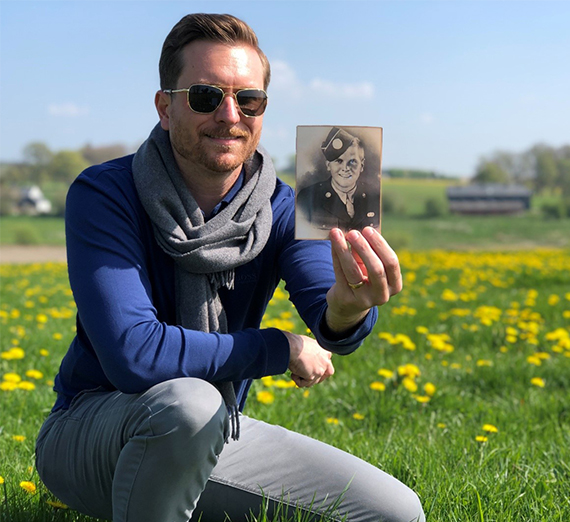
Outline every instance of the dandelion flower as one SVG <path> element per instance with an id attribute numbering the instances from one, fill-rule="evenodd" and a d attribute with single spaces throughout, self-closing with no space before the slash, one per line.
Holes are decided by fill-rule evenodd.
<path id="1" fill-rule="evenodd" d="M 498 431 L 497 427 L 491 424 L 484 424 L 482 428 L 483 430 L 484 431 L 490 433 L 497 433 Z"/>
<path id="2" fill-rule="evenodd" d="M 270 404 L 274 402 L 274 394 L 270 391 L 258 391 L 256 396 L 257 400 L 263 404 L 269 405 Z"/>
<path id="3" fill-rule="evenodd" d="M 19 383 L 18 383 L 17 387 L 20 389 L 26 390 L 27 391 L 31 391 L 35 389 L 36 388 L 34 383 L 27 381 L 23 381 Z"/>
<path id="4" fill-rule="evenodd" d="M 427 395 L 432 396 L 435 394 L 436 388 L 434 384 L 430 382 L 429 382 L 424 385 L 424 391 L 425 391 Z"/>
<path id="5" fill-rule="evenodd" d="M 409 377 L 405 377 L 402 381 L 403 386 L 410 392 L 414 393 L 417 391 L 418 387 L 417 383 L 411 378 Z"/>
<path id="6" fill-rule="evenodd" d="M 22 442 L 26 440 L 26 436 L 20 435 L 15 435 L 11 437 L 13 440 L 18 442 Z"/>
<path id="7" fill-rule="evenodd" d="M 389 379 L 392 379 L 394 376 L 394 372 L 391 370 L 383 368 L 382 368 L 377 371 L 379 376 Z"/>
<path id="8" fill-rule="evenodd" d="M 370 384 L 370 388 L 373 390 L 378 391 L 385 391 L 386 387 L 384 383 L 376 381 L 375 381 Z"/>
<path id="9" fill-rule="evenodd" d="M 307 389 L 303 391 L 303 396 L 304 398 L 308 398 L 310 394 L 310 390 Z"/>
<path id="10" fill-rule="evenodd" d="M 493 366 L 493 362 L 491 360 L 479 359 L 476 363 L 476 364 L 478 367 L 489 366 Z"/>
<path id="11" fill-rule="evenodd" d="M 538 377 L 534 377 L 530 381 L 532 385 L 537 386 L 543 388 L 545 387 L 545 382 L 542 378 Z"/>
<path id="12" fill-rule="evenodd" d="M 30 378 L 38 380 L 43 378 L 43 373 L 39 371 L 34 369 L 27 370 L 25 375 Z"/>
<path id="13" fill-rule="evenodd" d="M 444 423 L 439 423 L 438 422 L 437 427 L 441 429 L 444 429 L 448 426 Z"/>
<path id="14" fill-rule="evenodd" d="M 329 417 L 325 419 L 328 424 L 337 425 L 339 424 L 339 419 L 334 417 Z"/>
<path id="15" fill-rule="evenodd" d="M 4 484 L 5 483 L 5 479 L 1 476 L 0 477 L 0 484 Z"/>
<path id="16" fill-rule="evenodd" d="M 3 377 L 4 381 L 16 383 L 18 383 L 22 381 L 22 379 L 20 375 L 16 373 L 5 373 Z"/>
<path id="17" fill-rule="evenodd" d="M 36 492 L 36 486 L 33 482 L 27 481 L 23 481 L 18 485 L 27 492 L 32 494 Z"/>
<path id="18" fill-rule="evenodd" d="M 488 437 L 481 435 L 479 435 L 475 437 L 475 440 L 479 442 L 486 442 L 488 439 Z"/>
<path id="19" fill-rule="evenodd" d="M 430 401 L 431 399 L 429 396 L 425 395 L 414 395 L 415 400 L 421 403 L 426 403 Z"/>
<path id="20" fill-rule="evenodd" d="M 362 414 L 357 412 L 353 414 L 353 418 L 356 420 L 362 420 L 366 417 Z"/>

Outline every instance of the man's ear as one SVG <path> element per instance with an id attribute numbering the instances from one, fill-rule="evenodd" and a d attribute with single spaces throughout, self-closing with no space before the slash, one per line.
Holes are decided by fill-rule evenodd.
<path id="1" fill-rule="evenodd" d="M 160 90 L 155 94 L 155 106 L 158 113 L 161 126 L 163 130 L 168 131 L 169 129 L 169 113 L 171 102 L 171 95 L 169 95 Z"/>

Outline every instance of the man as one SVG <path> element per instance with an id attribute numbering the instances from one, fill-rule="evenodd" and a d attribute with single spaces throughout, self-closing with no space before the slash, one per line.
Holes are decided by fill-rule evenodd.
<path id="1" fill-rule="evenodd" d="M 323 229 L 339 228 L 345 231 L 353 229 L 361 230 L 367 226 L 378 228 L 380 215 L 380 196 L 378 179 L 373 183 L 364 179 L 365 159 L 364 148 L 360 140 L 341 128 L 333 127 L 321 146 L 329 179 L 311 185 L 300 190 L 297 199 L 297 208 L 312 227 Z"/>
<path id="2" fill-rule="evenodd" d="M 242 520 L 267 500 L 270 513 L 281 497 L 291 506 L 297 503 L 318 514 L 351 482 L 341 508 L 354 520 L 424 520 L 417 496 L 401 483 L 365 462 L 321 443 L 241 415 L 251 380 L 289 370 L 299 387 L 315 386 L 333 374 L 330 352 L 352 352 L 370 330 L 377 316 L 376 307 L 402 288 L 397 258 L 375 230 L 344 234 L 332 230 L 333 263 L 328 242 L 297 242 L 293 240 L 293 193 L 276 179 L 268 154 L 258 146 L 269 78 L 269 65 L 248 25 L 229 15 L 191 15 L 182 19 L 166 38 L 160 61 L 161 89 L 154 98 L 160 122 L 136 154 L 87 169 L 73 184 L 68 195 L 66 225 L 70 282 L 78 308 L 77 335 L 64 359 L 54 385 L 59 397 L 39 436 L 36 449 L 38 473 L 49 489 L 68 505 L 89 515 L 121 522 L 183 522 L 189 519 L 207 521 Z M 260 329 L 261 318 L 280 278 L 285 279 L 300 314 L 315 334 L 316 339 L 274 329 Z M 364 261 L 360 266 L 349 250 L 347 240 Z"/>

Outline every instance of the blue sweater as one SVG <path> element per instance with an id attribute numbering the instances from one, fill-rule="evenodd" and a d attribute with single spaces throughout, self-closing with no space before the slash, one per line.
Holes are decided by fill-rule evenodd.
<path id="1" fill-rule="evenodd" d="M 68 194 L 66 213 L 67 250 L 70 284 L 77 306 L 77 334 L 61 364 L 54 388 L 58 395 L 54 410 L 68 407 L 72 399 L 81 391 L 98 388 L 133 393 L 141 392 L 162 381 L 182 377 L 197 377 L 210 382 L 234 381 L 238 402 L 242 410 L 252 379 L 285 372 L 289 362 L 289 344 L 284 334 L 276 328 L 260 329 L 262 317 L 278 283 L 283 279 L 295 307 L 322 347 L 335 353 L 347 354 L 355 350 L 370 332 L 377 318 L 377 310 L 373 309 L 361 326 L 347 338 L 339 341 L 328 340 L 320 327 L 326 307 L 326 293 L 334 282 L 329 241 L 299 241 L 294 239 L 294 194 L 291 188 L 279 180 L 272 198 L 273 222 L 270 238 L 260 255 L 252 261 L 236 269 L 234 290 L 221 289 L 220 295 L 228 320 L 228 334 L 220 334 L 188 330 L 175 323 L 174 263 L 155 241 L 151 223 L 139 200 L 132 176 L 132 155 L 86 169 L 73 183 Z"/>

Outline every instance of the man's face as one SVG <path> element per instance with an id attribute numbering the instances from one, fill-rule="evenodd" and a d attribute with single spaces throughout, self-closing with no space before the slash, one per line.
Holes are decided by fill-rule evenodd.
<path id="1" fill-rule="evenodd" d="M 326 162 L 327 168 L 331 173 L 333 185 L 339 190 L 343 192 L 350 192 L 355 186 L 364 168 L 364 151 L 356 144 L 352 144 L 344 153 L 335 160 Z"/>
<path id="2" fill-rule="evenodd" d="M 161 119 L 162 128 L 169 131 L 171 142 L 175 156 L 182 170 L 197 167 L 202 168 L 212 173 L 230 173 L 240 169 L 243 162 L 253 154 L 258 144 L 262 128 L 263 116 L 255 117 L 247 117 L 240 112 L 234 97 L 226 96 L 221 104 L 212 114 L 197 114 L 188 107 L 186 93 L 177 93 L 172 95 L 170 103 Z M 227 92 L 233 92 L 245 88 L 264 88 L 262 63 L 256 51 L 248 46 L 230 46 L 215 42 L 205 41 L 196 41 L 186 46 L 182 53 L 183 68 L 177 84 L 171 88 L 187 88 L 194 84 L 209 84 L 221 87 Z"/>

